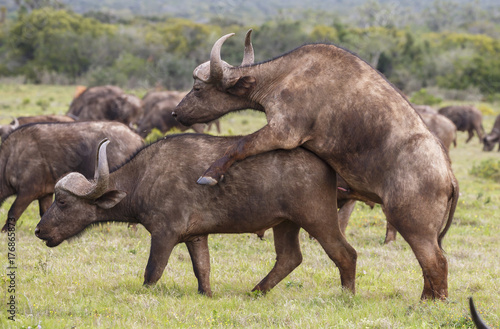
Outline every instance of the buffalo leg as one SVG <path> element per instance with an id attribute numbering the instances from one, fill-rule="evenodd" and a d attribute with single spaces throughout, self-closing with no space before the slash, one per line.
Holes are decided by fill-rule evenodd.
<path id="1" fill-rule="evenodd" d="M 387 219 L 398 231 L 411 247 L 422 269 L 424 281 L 424 286 L 421 299 L 445 299 L 448 295 L 448 285 L 447 283 L 448 269 L 447 261 L 439 245 L 438 240 L 439 233 L 443 225 L 440 221 L 430 225 L 422 225 L 423 222 L 421 218 L 410 217 L 403 220 L 398 220 L 390 211 L 386 213 Z M 427 218 L 444 218 L 449 207 L 437 207 L 433 209 L 429 208 L 429 212 L 418 215 Z M 396 213 L 401 213 L 401 211 L 396 211 Z"/>
<path id="2" fill-rule="evenodd" d="M 391 224 L 387 221 L 386 228 L 386 233 L 385 242 L 383 243 L 387 244 L 396 240 L 397 232 L 396 228 Z"/>
<path id="3" fill-rule="evenodd" d="M 186 242 L 187 247 L 190 255 L 193 266 L 194 273 L 198 281 L 198 293 L 206 295 L 212 297 L 212 292 L 210 286 L 210 260 L 208 244 L 208 237 L 206 235 L 196 238 L 195 240 Z"/>
<path id="4" fill-rule="evenodd" d="M 335 263 L 339 270 L 340 274 L 342 287 L 350 291 L 354 294 L 355 292 L 355 278 L 357 254 L 355 250 L 347 241 L 339 228 L 332 225 L 307 225 L 307 224 L 302 227 L 319 242 L 331 260 Z"/>
<path id="5" fill-rule="evenodd" d="M 176 244 L 176 239 L 172 239 L 166 234 L 152 234 L 151 243 L 150 253 L 144 276 L 144 285 L 154 285 L 160 278 L 168 262 L 168 260 L 173 249 Z"/>
<path id="6" fill-rule="evenodd" d="M 338 214 L 338 218 L 341 231 L 345 236 L 345 234 L 346 228 L 348 224 L 351 215 L 354 209 L 356 204 L 356 200 L 352 199 L 347 201 L 346 201 L 344 205 L 339 209 Z"/>
<path id="7" fill-rule="evenodd" d="M 213 163 L 205 172 L 202 177 L 198 180 L 198 184 L 207 185 L 216 185 L 222 178 L 225 173 L 234 162 L 240 161 L 248 157 L 277 149 L 292 149 L 301 145 L 302 141 L 299 135 L 289 132 L 274 131 L 278 128 L 273 128 L 268 124 L 259 130 L 249 135 L 242 137 L 238 141 L 228 148 L 224 155 Z"/>
<path id="8" fill-rule="evenodd" d="M 18 219 L 26 209 L 33 200 L 31 199 L 33 198 L 20 194 L 18 194 L 10 209 L 9 208 L 8 217 L 6 223 L 2 229 L 2 232 L 7 232 L 8 229 L 10 225 L 15 225 Z"/>
<path id="9" fill-rule="evenodd" d="M 48 194 L 50 195 L 46 195 L 38 200 L 39 204 L 39 209 L 40 217 L 44 216 L 43 215 L 48 209 L 51 205 L 53 201 L 53 194 Z"/>
<path id="10" fill-rule="evenodd" d="M 286 221 L 273 228 L 275 248 L 277 256 L 275 265 L 269 274 L 258 284 L 254 287 L 252 291 L 260 291 L 265 293 L 271 289 L 282 280 L 298 266 L 302 261 L 302 255 L 300 250 L 299 237 L 299 233 L 300 227 L 296 224 L 290 221 Z"/>
<path id="11" fill-rule="evenodd" d="M 469 130 L 468 131 L 468 137 L 466 141 L 467 144 L 472 138 L 473 138 L 474 134 L 472 129 L 471 129 Z"/>

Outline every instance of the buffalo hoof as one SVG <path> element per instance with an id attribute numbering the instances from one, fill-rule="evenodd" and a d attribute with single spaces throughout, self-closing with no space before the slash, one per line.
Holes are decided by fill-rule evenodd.
<path id="1" fill-rule="evenodd" d="M 198 185 L 199 184 L 202 185 L 206 185 L 213 186 L 217 184 L 218 182 L 217 180 L 211 177 L 203 176 L 197 180 Z"/>

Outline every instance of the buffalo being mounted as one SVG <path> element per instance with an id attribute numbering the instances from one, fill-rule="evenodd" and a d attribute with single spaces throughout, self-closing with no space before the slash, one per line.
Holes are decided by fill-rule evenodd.
<path id="1" fill-rule="evenodd" d="M 14 225 L 29 204 L 38 199 L 40 216 L 46 211 L 52 202 L 52 197 L 57 179 L 66 173 L 76 171 L 90 178 L 94 173 L 96 144 L 106 136 L 115 142 L 110 148 L 111 164 L 115 166 L 130 157 L 132 153 L 143 145 L 142 139 L 123 124 L 116 122 L 76 122 L 72 123 L 41 123 L 24 125 L 11 133 L 0 145 L 0 205 L 8 196 L 16 195 L 16 198 L 8 212 L 8 220 L 1 231 L 6 231 L 10 225 Z"/>
<path id="2" fill-rule="evenodd" d="M 207 238 L 211 233 L 253 233 L 273 227 L 277 262 L 268 274 L 253 290 L 265 292 L 270 290 L 298 266 L 302 260 L 299 242 L 299 231 L 301 227 L 318 240 L 328 255 L 339 268 L 342 286 L 354 293 L 355 281 L 356 252 L 345 239 L 336 220 L 336 174 L 326 163 L 310 152 L 301 148 L 295 150 L 271 152 L 257 156 L 233 166 L 227 173 L 226 180 L 217 187 L 209 189 L 193 184 L 198 172 L 224 154 L 225 150 L 237 141 L 237 137 L 225 138 L 199 134 L 182 134 L 169 136 L 141 150 L 129 161 L 110 173 L 107 162 L 106 142 L 99 148 L 98 167 L 93 182 L 78 173 L 70 173 L 59 180 L 55 187 L 55 201 L 42 218 L 35 231 L 36 236 L 46 241 L 47 246 L 54 247 L 95 223 L 111 220 L 142 224 L 151 234 L 151 249 L 144 276 L 144 285 L 155 284 L 161 277 L 173 248 L 179 243 L 185 243 L 190 254 L 200 293 L 211 295 L 210 280 L 210 259 Z M 290 181 L 290 175 L 296 178 Z"/>
<path id="3" fill-rule="evenodd" d="M 424 286 L 421 298 L 434 298 L 445 299 L 448 295 L 448 266 L 441 247 L 442 240 L 451 224 L 458 198 L 458 185 L 445 150 L 437 139 L 428 129 L 406 98 L 377 71 L 355 55 L 334 45 L 320 44 L 305 45 L 275 59 L 254 64 L 254 55 L 249 33 L 247 33 L 243 63 L 235 67 L 221 60 L 220 52 L 223 42 L 233 34 L 222 37 L 214 44 L 209 61 L 198 66 L 193 72 L 194 86 L 172 113 L 183 125 L 210 122 L 229 112 L 250 108 L 265 112 L 268 123 L 263 128 L 234 142 L 221 157 L 214 161 L 197 182 L 212 185 L 218 184 L 232 165 L 251 156 L 277 149 L 291 149 L 302 146 L 310 150 L 329 164 L 347 183 L 351 188 L 368 200 L 381 204 L 388 221 L 410 245 L 423 271 Z M 257 177 L 265 168 L 248 174 Z M 291 175 L 287 178 L 292 181 L 299 179 L 299 175 Z M 304 173 L 310 170 L 304 167 Z"/>

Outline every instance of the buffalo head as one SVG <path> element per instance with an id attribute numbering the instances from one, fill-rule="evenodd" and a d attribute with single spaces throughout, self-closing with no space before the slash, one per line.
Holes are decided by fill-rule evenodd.
<path id="1" fill-rule="evenodd" d="M 61 178 L 55 186 L 55 200 L 51 206 L 42 217 L 35 230 L 35 235 L 39 238 L 46 241 L 47 246 L 54 247 L 58 245 L 67 239 L 81 232 L 88 226 L 97 221 L 97 212 L 101 209 L 108 209 L 113 207 L 125 197 L 126 193 L 115 190 L 108 191 L 109 175 L 109 170 L 106 152 L 106 148 L 109 140 L 105 139 L 100 144 L 97 154 L 96 169 L 93 182 L 88 180 L 79 173 L 73 172 Z"/>
<path id="2" fill-rule="evenodd" d="M 249 96 L 256 83 L 256 79 L 251 74 L 247 74 L 245 68 L 251 66 L 254 61 L 254 54 L 253 47 L 251 43 L 251 29 L 246 33 L 244 57 L 241 65 L 235 67 L 222 60 L 220 54 L 223 43 L 230 37 L 234 35 L 234 33 L 223 36 L 215 43 L 211 51 L 210 60 L 198 66 L 193 73 L 194 83 L 192 89 L 177 106 L 171 114 L 182 124 L 188 126 L 197 123 L 207 123 L 216 119 L 231 111 L 235 111 L 250 108 L 256 108 L 256 104 L 253 104 Z"/>

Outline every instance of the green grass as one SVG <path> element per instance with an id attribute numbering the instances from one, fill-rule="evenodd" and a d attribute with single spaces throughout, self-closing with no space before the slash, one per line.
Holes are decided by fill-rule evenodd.
<path id="1" fill-rule="evenodd" d="M 419 301 L 423 285 L 421 270 L 407 243 L 399 235 L 395 243 L 384 245 L 385 219 L 379 205 L 372 209 L 358 202 L 347 229 L 347 238 L 358 252 L 356 296 L 342 291 L 338 271 L 315 240 L 309 240 L 306 232 L 301 231 L 301 245 L 304 259 L 302 264 L 264 297 L 249 293 L 274 265 L 275 255 L 271 231 L 266 232 L 265 241 L 251 234 L 210 236 L 212 299 L 199 295 L 188 252 L 184 245 L 176 246 L 161 280 L 154 288 L 142 287 L 142 278 L 149 252 L 149 233 L 141 226 L 135 231 L 114 223 L 100 225 L 86 232 L 80 237 L 51 249 L 33 235 L 33 231 L 39 219 L 37 204 L 33 203 L 23 215 L 17 224 L 16 323 L 7 320 L 7 235 L 0 235 L 0 263 L 4 264 L 0 292 L 3 307 L 0 319 L 0 328 L 35 328 L 39 323 L 42 328 L 192 328 L 222 327 L 245 328 L 473 328 L 469 315 L 467 298 L 472 295 L 483 318 L 490 326 L 498 328 L 500 323 L 500 268 L 499 261 L 500 239 L 500 184 L 492 180 L 476 177 L 469 173 L 472 167 L 487 159 L 500 159 L 499 152 L 483 153 L 477 138 L 465 145 L 466 133 L 459 133 L 458 147 L 450 149 L 453 167 L 460 184 L 461 195 L 454 222 L 443 242 L 449 264 L 449 299 L 445 302 Z M 74 87 L 28 86 L 0 86 L 0 107 L 19 105 L 23 98 L 31 98 L 30 103 L 40 98 L 54 98 L 45 112 L 64 113 L 74 91 Z M 244 111 L 226 116 L 222 120 L 223 134 L 248 134 L 266 123 L 262 114 Z M 0 217 L 4 222 L 13 197 L 0 208 Z M 494 115 L 485 117 L 485 129 L 490 131 Z M 43 110 L 35 105 L 29 111 L 34 115 Z M 3 109 L 3 114 L 18 114 Z M 499 113 L 499 105 L 490 105 Z"/>

